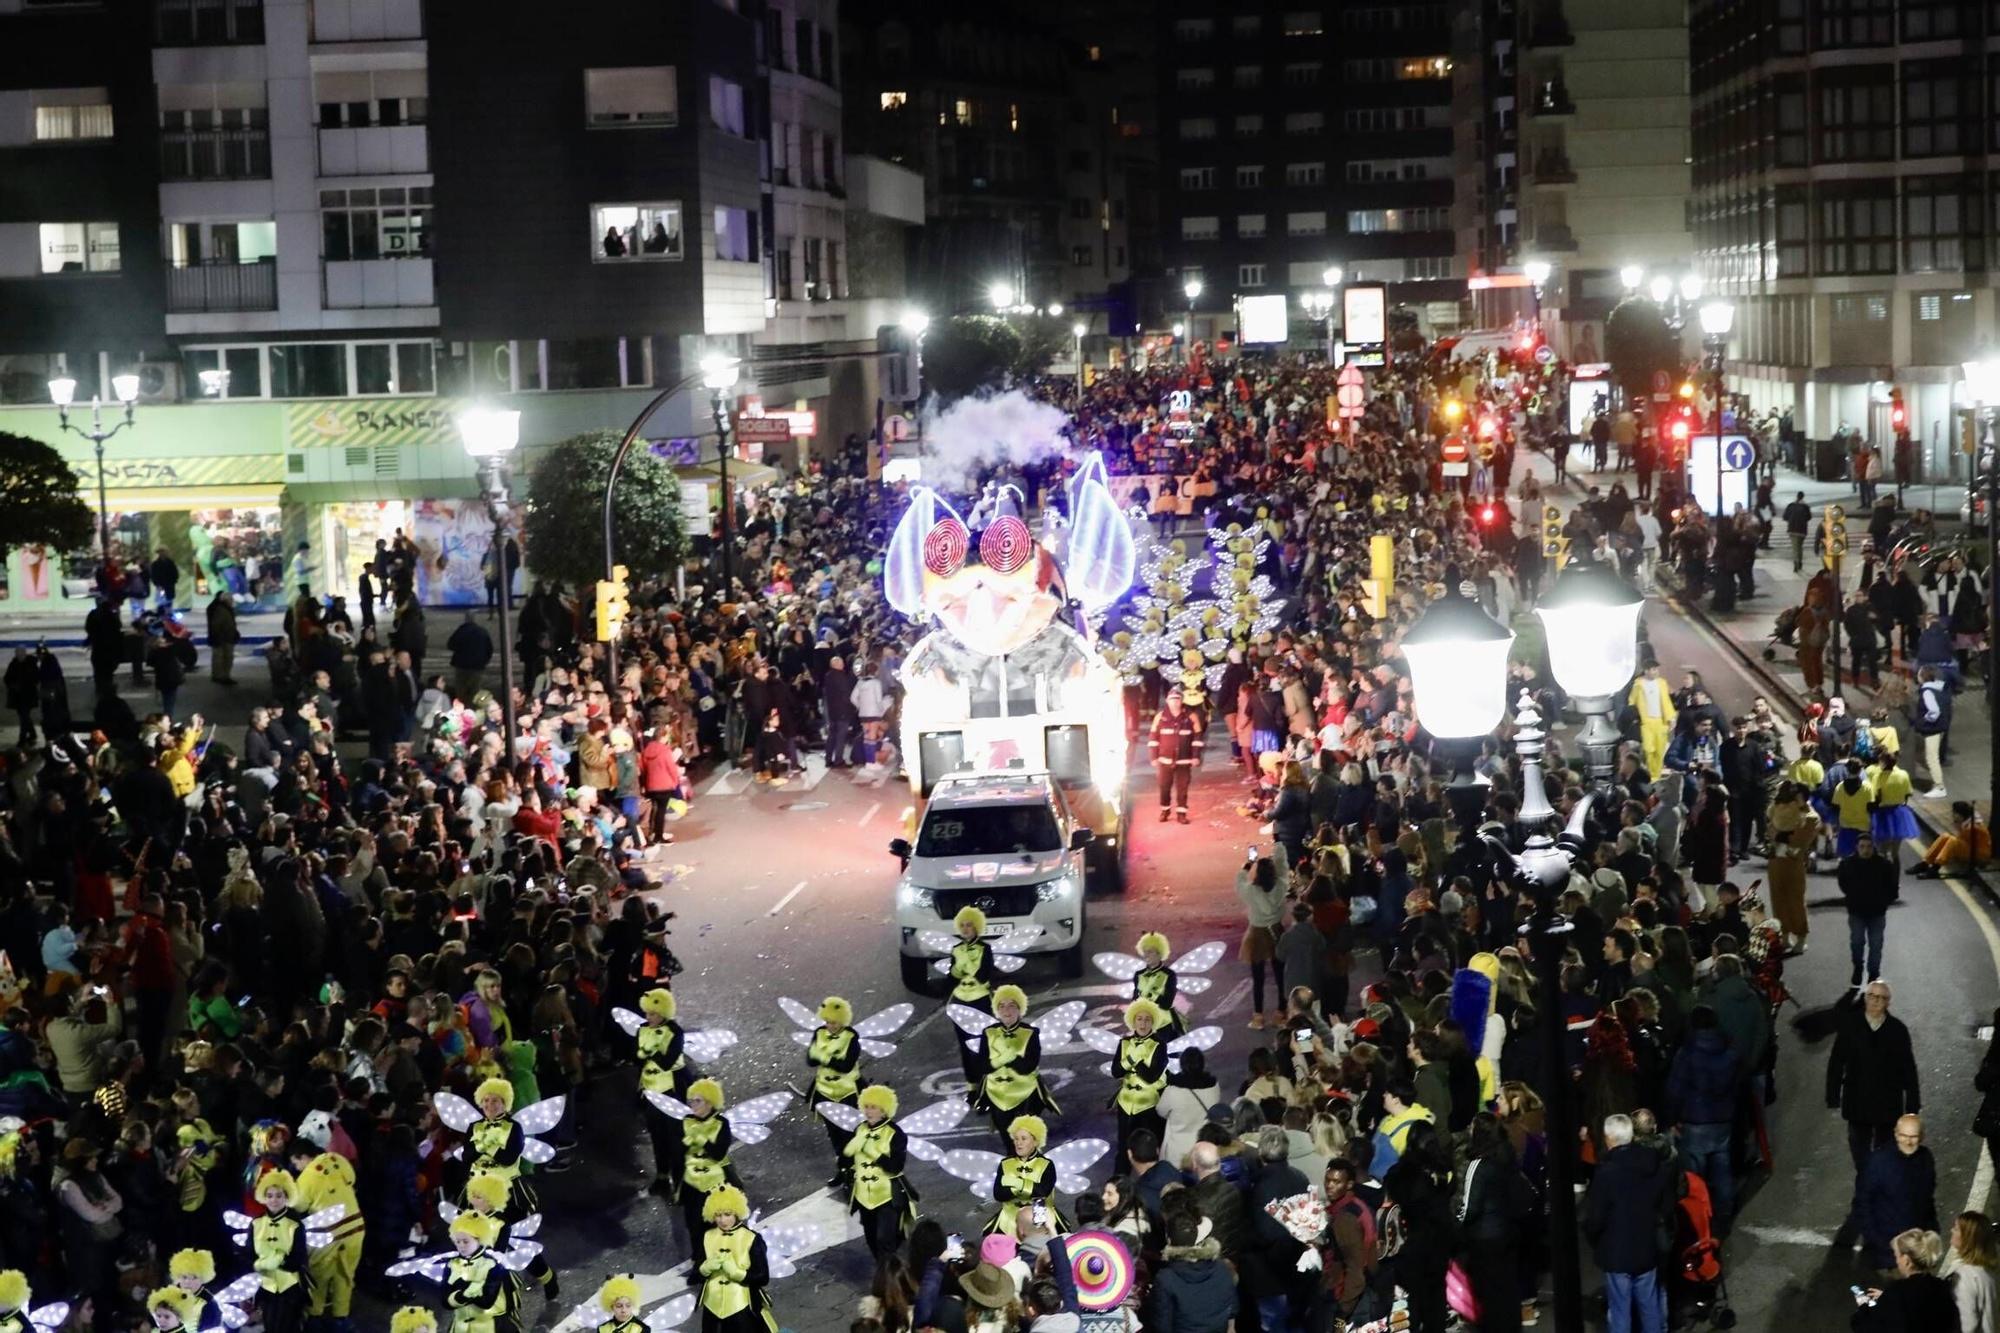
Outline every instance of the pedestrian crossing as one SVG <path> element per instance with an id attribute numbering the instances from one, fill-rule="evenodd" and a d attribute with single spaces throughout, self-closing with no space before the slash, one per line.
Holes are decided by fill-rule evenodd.
<path id="1" fill-rule="evenodd" d="M 704 799 L 750 795 L 768 792 L 794 794 L 804 791 L 812 791 L 826 777 L 827 767 L 824 755 L 808 752 L 802 756 L 802 770 L 782 785 L 758 783 L 754 770 L 739 768 L 732 764 L 726 764 L 697 789 L 698 797 Z"/>

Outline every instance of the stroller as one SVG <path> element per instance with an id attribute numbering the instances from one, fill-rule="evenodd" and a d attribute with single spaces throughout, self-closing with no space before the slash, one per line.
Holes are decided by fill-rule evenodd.
<path id="1" fill-rule="evenodd" d="M 1670 1327 L 1704 1319 L 1717 1329 L 1733 1329 L 1737 1318 L 1728 1303 L 1721 1245 L 1712 1230 L 1712 1203 L 1704 1179 L 1691 1171 L 1684 1174 L 1686 1192 L 1676 1204 L 1676 1250 L 1679 1261 L 1670 1267 L 1669 1282 Z"/>
<path id="2" fill-rule="evenodd" d="M 1801 611 L 1799 606 L 1786 606 L 1776 615 L 1769 641 L 1762 654 L 1765 661 L 1775 661 L 1780 646 L 1790 649 L 1796 646 L 1793 641 Z"/>

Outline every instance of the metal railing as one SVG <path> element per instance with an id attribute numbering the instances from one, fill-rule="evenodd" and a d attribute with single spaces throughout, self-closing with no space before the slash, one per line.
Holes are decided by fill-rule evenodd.
<path id="1" fill-rule="evenodd" d="M 262 127 L 194 130 L 163 130 L 161 136 L 161 177 L 168 181 L 268 179 L 272 171 L 268 130 Z"/>
<path id="2" fill-rule="evenodd" d="M 167 310 L 171 313 L 191 313 L 276 310 L 275 262 L 270 260 L 244 261 L 211 261 L 169 268 L 167 274 Z"/>

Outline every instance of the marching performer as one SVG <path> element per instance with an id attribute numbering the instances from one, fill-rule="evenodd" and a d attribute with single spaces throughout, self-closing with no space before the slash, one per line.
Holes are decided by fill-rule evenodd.
<path id="1" fill-rule="evenodd" d="M 849 1182 L 850 1210 L 858 1216 L 868 1248 L 878 1263 L 898 1250 L 907 1227 L 915 1220 L 914 1202 L 917 1196 L 905 1178 L 908 1143 L 905 1131 L 893 1121 L 899 1104 L 894 1090 L 883 1085 L 873 1085 L 860 1092 L 858 1099 L 863 1121 L 847 1138 L 843 1148 L 843 1174 Z"/>
<path id="2" fill-rule="evenodd" d="M 538 1232 L 542 1215 L 522 1211 L 514 1200 L 513 1186 L 502 1177 L 488 1172 L 477 1172 L 468 1179 L 465 1189 L 466 1208 L 475 1215 L 492 1219 L 500 1224 L 500 1230 L 491 1248 L 501 1252 L 510 1251 L 517 1234 L 523 1239 Z M 560 1295 L 559 1278 L 547 1261 L 545 1252 L 536 1252 L 522 1271 L 539 1283 L 546 1299 L 554 1302 Z"/>
<path id="3" fill-rule="evenodd" d="M 985 913 L 976 907 L 965 906 L 955 916 L 952 922 L 959 941 L 950 950 L 948 975 L 953 985 L 948 1001 L 991 1014 L 994 987 L 1000 974 L 991 948 L 982 938 L 987 923 Z M 961 1064 L 968 1080 L 977 1083 L 977 1073 L 971 1053 L 960 1045 Z"/>
<path id="4" fill-rule="evenodd" d="M 444 1283 L 447 1305 L 453 1312 L 452 1333 L 519 1333 L 517 1278 L 493 1250 L 502 1226 L 497 1219 L 463 1211 L 451 1224 L 451 1242 L 456 1253 L 447 1263 Z"/>
<path id="5" fill-rule="evenodd" d="M 151 1291 L 146 1300 L 147 1311 L 159 1333 L 211 1333 L 222 1328 L 219 1314 L 214 1313 L 212 1305 L 195 1294 L 175 1285 Z M 203 1323 L 204 1318 L 213 1318 L 214 1323 Z"/>
<path id="6" fill-rule="evenodd" d="M 723 1111 L 727 1101 L 720 1083 L 710 1077 L 692 1082 L 685 1099 L 689 1114 L 680 1121 L 684 1148 L 683 1172 L 675 1195 L 684 1212 L 691 1246 L 699 1250 L 707 1219 L 706 1200 L 715 1191 L 741 1183 L 729 1156 L 735 1138 Z"/>
<path id="7" fill-rule="evenodd" d="M 1133 999 L 1148 1001 L 1159 1010 L 1155 1025 L 1171 1038 L 1185 1034 L 1185 1021 L 1174 1005 L 1181 991 L 1176 970 L 1168 964 L 1171 953 L 1168 938 L 1161 931 L 1143 933 L 1137 943 L 1137 952 L 1144 966 L 1133 977 Z"/>
<path id="8" fill-rule="evenodd" d="M 265 1333 L 300 1333 L 306 1303 L 310 1253 L 306 1220 L 293 1212 L 298 1196 L 298 1185 L 289 1171 L 271 1168 L 256 1182 L 257 1201 L 265 1211 L 250 1223 L 248 1242 L 260 1289 L 257 1303 Z"/>
<path id="9" fill-rule="evenodd" d="M 630 1274 L 610 1276 L 600 1287 L 595 1304 L 605 1317 L 595 1325 L 593 1333 L 651 1333 L 650 1325 L 641 1317 L 642 1294 L 635 1277 Z"/>
<path id="10" fill-rule="evenodd" d="M 859 1087 L 860 1038 L 853 1028 L 853 1010 L 850 1002 L 841 996 L 827 996 L 816 1010 L 821 1024 L 813 1033 L 807 1049 L 807 1063 L 814 1069 L 813 1100 L 855 1106 Z M 829 1142 L 835 1154 L 835 1174 L 827 1183 L 830 1187 L 840 1184 L 845 1173 L 843 1154 L 849 1137 L 834 1121 L 826 1120 Z"/>
<path id="11" fill-rule="evenodd" d="M 748 1204 L 741 1190 L 727 1185 L 711 1193 L 703 1203 L 703 1220 L 710 1225 L 700 1244 L 702 1257 L 697 1270 L 703 1281 L 700 1296 L 703 1333 L 778 1333 L 767 1290 L 771 1278 L 769 1252 L 763 1239 L 747 1225 Z"/>
<path id="12" fill-rule="evenodd" d="M 481 1116 L 467 1130 L 469 1166 L 473 1172 L 488 1172 L 508 1181 L 523 1207 L 531 1211 L 540 1211 L 531 1186 L 522 1177 L 527 1134 L 511 1114 L 515 1098 L 514 1085 L 506 1078 L 490 1077 L 476 1087 L 473 1102 Z"/>
<path id="13" fill-rule="evenodd" d="M 1121 1161 L 1134 1131 L 1144 1128 L 1163 1136 L 1165 1122 L 1157 1107 L 1166 1085 L 1168 1060 L 1167 1039 L 1170 1030 L 1161 1010 L 1153 1001 L 1141 998 L 1128 1005 L 1124 1015 L 1129 1034 L 1119 1041 L 1111 1070 L 1119 1082 L 1110 1103 L 1117 1110 L 1119 1131 L 1117 1146 Z"/>
<path id="14" fill-rule="evenodd" d="M 1040 1079 L 1038 1071 L 1042 1052 L 1041 1034 L 1034 1025 L 1024 1022 L 1028 1006 L 1025 994 L 1017 985 L 1007 984 L 992 991 L 993 1013 L 997 1020 L 982 1031 L 971 1054 L 975 1068 L 973 1105 L 988 1112 L 1001 1136 L 1011 1142 L 1006 1128 L 1017 1115 L 1058 1115 L 1061 1110 Z"/>
<path id="15" fill-rule="evenodd" d="M 662 987 L 644 992 L 637 1003 L 645 1020 L 634 1035 L 640 1063 L 639 1089 L 683 1097 L 691 1076 L 686 1064 L 684 1032 L 677 1021 L 677 1001 L 672 991 Z M 648 1104 L 642 1111 L 654 1151 L 656 1176 L 650 1188 L 655 1193 L 672 1194 L 682 1171 L 681 1124 Z"/>
<path id="16" fill-rule="evenodd" d="M 1007 1128 L 1013 1151 L 1002 1156 L 992 1181 L 992 1197 L 1000 1207 L 986 1225 L 985 1234 L 1016 1235 L 1016 1220 L 1019 1210 L 1039 1202 L 1046 1207 L 1053 1230 L 1059 1234 L 1072 1230 L 1072 1221 L 1052 1202 L 1058 1179 L 1058 1166 L 1044 1153 L 1048 1135 L 1047 1123 L 1037 1115 L 1017 1116 Z"/>

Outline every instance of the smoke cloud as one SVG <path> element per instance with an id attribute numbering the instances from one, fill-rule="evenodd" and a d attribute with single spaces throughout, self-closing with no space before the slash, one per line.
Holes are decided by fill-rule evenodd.
<path id="1" fill-rule="evenodd" d="M 976 490 L 981 473 L 1002 464 L 1022 466 L 1060 454 L 1064 444 L 1061 432 L 1069 420 L 1063 410 L 1031 398 L 1019 390 L 962 398 L 942 412 L 926 409 L 923 420 L 924 455 L 922 465 L 924 481 L 943 492 L 964 495 Z"/>

